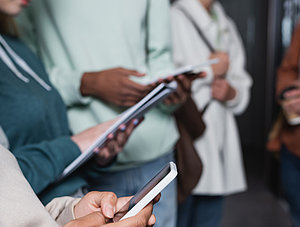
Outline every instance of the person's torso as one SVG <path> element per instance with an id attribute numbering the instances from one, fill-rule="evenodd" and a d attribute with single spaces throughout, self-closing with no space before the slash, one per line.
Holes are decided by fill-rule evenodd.
<path id="1" fill-rule="evenodd" d="M 88 0 L 83 4 L 81 0 L 67 0 L 63 1 L 57 0 L 49 1 L 42 0 L 33 2 L 29 12 L 34 19 L 34 25 L 38 31 L 38 51 L 48 67 L 55 66 L 68 70 L 77 69 L 83 71 L 98 71 L 109 68 L 118 67 L 123 67 L 144 72 L 150 71 L 148 55 L 150 51 L 147 46 L 150 38 L 159 39 L 159 34 L 148 35 L 149 17 L 149 8 L 154 1 L 144 0 L 99 0 Z M 148 113 L 144 122 L 135 131 L 129 140 L 123 151 L 117 158 L 120 163 L 132 163 L 152 160 L 172 150 L 178 137 L 177 130 L 173 119 L 169 113 L 164 113 L 156 108 Z M 93 99 L 89 106 L 74 106 L 68 110 L 68 115 L 72 132 L 77 133 L 97 124 L 113 118 L 119 114 L 125 109 Z M 166 14 L 164 9 L 154 8 L 160 14 Z M 166 70 L 170 70 L 171 61 L 165 65 Z M 151 24 L 152 28 L 157 25 Z M 152 79 L 147 76 L 146 80 Z"/>
<path id="2" fill-rule="evenodd" d="M 4 62 L 0 60 L 0 97 L 1 107 L 0 124 L 9 140 L 10 147 L 13 151 L 16 148 L 30 144 L 40 143 L 42 141 L 54 139 L 60 136 L 69 135 L 68 123 L 66 115 L 66 109 L 64 104 L 57 91 L 52 87 L 51 91 L 48 91 L 38 83 L 19 67 L 17 66 L 18 70 L 26 77 L 30 80 L 28 84 L 19 79 L 7 66 Z M 48 84 L 50 83 L 39 59 L 22 43 L 16 39 L 5 37 L 8 43 L 20 57 L 24 59 L 33 70 Z"/>

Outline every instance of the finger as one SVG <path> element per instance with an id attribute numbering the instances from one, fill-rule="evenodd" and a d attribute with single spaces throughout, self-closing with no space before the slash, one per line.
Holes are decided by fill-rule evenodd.
<path id="1" fill-rule="evenodd" d="M 131 107 L 138 103 L 140 101 L 138 100 L 139 101 L 130 100 L 127 100 L 120 102 L 120 106 L 127 107 Z"/>
<path id="2" fill-rule="evenodd" d="M 124 144 L 125 144 L 127 139 L 126 138 L 127 134 L 126 136 L 126 132 L 127 128 L 125 124 L 121 124 L 123 125 L 120 125 L 119 130 L 118 129 L 116 137 L 117 143 L 121 148 Z"/>
<path id="3" fill-rule="evenodd" d="M 148 222 L 148 226 L 153 226 L 156 222 L 156 217 L 152 214 Z"/>
<path id="4" fill-rule="evenodd" d="M 117 208 L 117 213 L 120 212 L 128 211 L 128 208 L 130 207 L 123 207 L 129 202 L 132 197 L 133 199 L 133 196 L 128 196 L 130 197 L 122 197 L 118 198 L 117 203 L 116 210 Z"/>
<path id="5" fill-rule="evenodd" d="M 296 90 L 290 90 L 292 91 L 285 92 L 284 96 L 286 97 L 284 98 L 289 98 L 295 96 L 299 96 L 300 94 L 300 90 L 298 89 L 294 89 Z"/>
<path id="6" fill-rule="evenodd" d="M 85 226 L 86 227 L 98 227 L 105 224 L 106 221 L 104 216 L 100 213 L 102 212 L 94 212 L 88 215 L 74 220 L 70 222 L 66 225 L 63 227 Z"/>
<path id="7" fill-rule="evenodd" d="M 176 93 L 173 93 L 169 95 L 164 101 L 165 104 L 167 105 L 171 105 L 175 103 L 176 103 L 177 98 L 175 94 Z"/>
<path id="8" fill-rule="evenodd" d="M 129 81 L 128 82 L 126 88 L 131 89 L 137 94 L 144 94 L 148 92 L 149 92 L 149 86 L 143 85 L 135 82 L 131 80 Z"/>
<path id="9" fill-rule="evenodd" d="M 185 102 L 185 101 L 190 94 L 190 89 L 185 90 L 181 84 L 179 82 L 179 84 L 175 93 L 174 94 L 176 98 L 177 96 L 176 104 L 179 104 Z"/>
<path id="10" fill-rule="evenodd" d="M 105 217 L 110 218 L 112 218 L 114 215 L 116 211 L 117 197 L 114 193 L 110 192 L 91 192 L 86 195 L 91 202 L 90 201 L 90 205 L 94 206 L 94 208 L 101 208 L 102 213 Z"/>
<path id="11" fill-rule="evenodd" d="M 154 199 L 153 201 L 154 203 L 155 204 L 159 202 L 161 198 L 161 193 L 159 193 Z"/>
<path id="12" fill-rule="evenodd" d="M 153 207 L 152 202 L 145 207 L 145 208 L 139 212 L 136 216 L 128 218 L 124 220 L 120 221 L 116 223 L 108 224 L 107 227 L 144 227 L 148 225 L 149 220 L 152 215 Z"/>
<path id="13" fill-rule="evenodd" d="M 132 70 L 124 68 L 120 67 L 122 68 L 118 68 L 118 71 L 123 73 L 124 75 L 131 76 L 142 77 L 146 75 L 145 73 L 141 73 L 135 70 Z"/>
<path id="14" fill-rule="evenodd" d="M 180 75 L 177 77 L 177 80 L 184 91 L 185 91 L 189 92 L 191 88 L 191 81 L 186 77 L 188 76 Z"/>
<path id="15" fill-rule="evenodd" d="M 298 99 L 290 99 L 292 100 L 285 101 L 284 104 L 284 108 L 289 111 L 293 111 L 293 110 L 297 109 L 298 106 L 300 106 L 300 100 Z"/>

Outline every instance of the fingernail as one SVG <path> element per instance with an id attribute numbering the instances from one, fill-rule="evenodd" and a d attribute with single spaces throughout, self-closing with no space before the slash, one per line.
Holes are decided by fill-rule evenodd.
<path id="1" fill-rule="evenodd" d="M 135 127 L 136 126 L 137 126 L 139 122 L 139 120 L 138 119 L 134 119 L 133 123 Z"/>
<path id="2" fill-rule="evenodd" d="M 106 205 L 105 208 L 105 215 L 109 218 L 113 218 L 114 216 L 114 208 L 110 205 Z"/>
<path id="3" fill-rule="evenodd" d="M 114 135 L 112 133 L 108 135 L 108 139 L 113 139 Z"/>
<path id="4" fill-rule="evenodd" d="M 124 132 L 126 130 L 126 126 L 124 124 L 120 125 L 120 129 L 119 127 L 120 131 Z"/>

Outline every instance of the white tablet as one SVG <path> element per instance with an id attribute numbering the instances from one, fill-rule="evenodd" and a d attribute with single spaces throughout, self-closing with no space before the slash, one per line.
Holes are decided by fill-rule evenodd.
<path id="1" fill-rule="evenodd" d="M 117 131 L 121 124 L 128 124 L 132 119 L 141 117 L 148 111 L 154 107 L 159 103 L 165 98 L 176 90 L 177 86 L 177 82 L 173 81 L 173 82 L 167 84 L 163 83 L 159 85 L 154 89 L 140 101 L 138 103 L 127 110 L 120 115 L 120 119 L 115 123 L 104 133 L 83 153 L 79 156 L 71 163 L 65 168 L 63 172 L 59 177 L 56 182 L 58 182 L 64 179 L 76 170 L 90 159 L 94 154 L 95 149 L 103 146 L 107 140 L 108 135 Z"/>
<path id="2" fill-rule="evenodd" d="M 190 65 L 179 68 L 172 72 L 159 76 L 159 78 L 149 82 L 147 82 L 147 84 L 151 84 L 157 82 L 157 81 L 162 79 L 162 80 L 166 79 L 171 76 L 172 77 L 176 77 L 180 75 L 192 75 L 197 74 L 203 72 L 204 68 L 205 67 L 210 66 L 214 64 L 218 64 L 219 63 L 219 59 L 218 58 L 214 58 L 200 64 L 196 65 Z"/>
<path id="3" fill-rule="evenodd" d="M 116 215 L 115 219 L 114 217 L 114 222 L 128 218 L 136 215 L 155 198 L 164 188 L 174 180 L 177 175 L 177 171 L 176 164 L 172 162 L 170 162 L 147 183 L 142 189 L 138 191 L 132 199 L 119 210 L 128 210 L 128 211 L 124 216 L 120 216 Z"/>

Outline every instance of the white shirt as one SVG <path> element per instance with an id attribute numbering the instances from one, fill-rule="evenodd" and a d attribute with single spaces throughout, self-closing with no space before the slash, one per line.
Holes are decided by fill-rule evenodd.
<path id="1" fill-rule="evenodd" d="M 233 23 L 227 16 L 218 2 L 215 2 L 212 7 L 212 12 L 217 16 L 215 21 L 198 0 L 180 0 L 173 5 L 172 10 L 173 41 L 174 45 L 174 60 L 177 66 L 198 64 L 207 60 L 211 53 L 196 30 L 193 25 L 182 11 L 181 7 L 185 9 L 194 19 L 212 45 L 219 51 L 224 51 L 228 53 L 230 58 L 230 67 L 226 76 L 227 80 L 230 84 L 237 92 L 236 98 L 224 104 L 213 100 L 203 117 L 207 127 L 203 136 L 199 139 L 195 141 L 195 147 L 204 164 L 203 174 L 192 194 L 211 195 L 224 195 L 242 191 L 246 189 L 246 185 L 240 144 L 234 114 L 239 114 L 243 112 L 248 105 L 252 81 L 249 75 L 245 70 L 245 55 L 241 40 Z M 211 98 L 211 83 L 213 79 L 213 73 L 210 66 L 205 69 L 208 78 L 195 81 L 192 88 L 192 95 L 197 107 L 201 110 Z"/>

